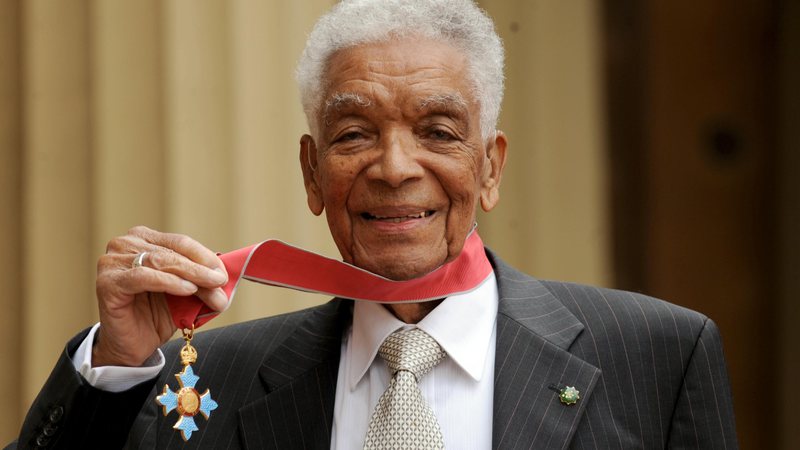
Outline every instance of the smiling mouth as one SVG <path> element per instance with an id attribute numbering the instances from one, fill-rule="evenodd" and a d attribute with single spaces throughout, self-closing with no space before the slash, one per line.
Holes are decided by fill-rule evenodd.
<path id="1" fill-rule="evenodd" d="M 400 223 L 406 221 L 417 219 L 420 219 L 432 216 L 436 211 L 431 210 L 429 211 L 424 211 L 414 214 L 399 216 L 388 216 L 374 215 L 367 212 L 362 213 L 361 215 L 365 220 L 374 221 L 378 221 L 394 223 Z"/>

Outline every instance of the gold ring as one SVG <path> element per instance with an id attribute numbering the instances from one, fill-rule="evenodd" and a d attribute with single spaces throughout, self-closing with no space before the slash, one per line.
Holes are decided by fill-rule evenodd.
<path id="1" fill-rule="evenodd" d="M 143 266 L 144 260 L 148 252 L 144 252 L 138 253 L 135 257 L 132 263 L 132 269 L 135 269 Z"/>

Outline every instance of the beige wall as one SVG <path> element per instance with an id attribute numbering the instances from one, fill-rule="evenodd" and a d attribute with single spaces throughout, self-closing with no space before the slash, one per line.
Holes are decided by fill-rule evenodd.
<path id="1" fill-rule="evenodd" d="M 0 443 L 15 436 L 22 417 L 69 336 L 97 320 L 93 288 L 94 265 L 107 240 L 136 224 L 189 234 L 214 249 L 225 250 L 273 236 L 329 255 L 337 255 L 324 220 L 308 213 L 297 163 L 298 137 L 306 130 L 292 78 L 293 66 L 314 19 L 334 0 L 278 1 L 73 1 L 0 1 L 0 259 L 0 283 L 5 286 L 0 327 L 1 360 L 8 363 L 0 375 L 0 398 L 10 401 L 0 418 Z M 483 238 L 510 262 L 540 276 L 608 285 L 605 163 L 603 159 L 596 1 L 582 0 L 565 2 L 488 0 L 480 2 L 495 18 L 508 50 L 508 91 L 500 126 L 510 135 L 510 153 L 500 208 L 480 220 Z M 211 324 L 220 325 L 315 304 L 325 299 L 295 292 L 243 285 L 231 310 Z"/>

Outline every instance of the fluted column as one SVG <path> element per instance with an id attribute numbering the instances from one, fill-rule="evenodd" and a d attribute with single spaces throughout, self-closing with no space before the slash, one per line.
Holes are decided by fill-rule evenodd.
<path id="1" fill-rule="evenodd" d="M 99 0 L 92 3 L 91 22 L 92 119 L 93 123 L 92 143 L 93 153 L 92 174 L 94 182 L 93 195 L 94 257 L 105 251 L 105 244 L 111 237 L 121 234 L 134 225 L 141 224 L 160 229 L 166 224 L 166 153 L 163 90 L 163 46 L 161 17 L 163 1 L 145 0 L 126 2 L 110 2 Z"/>
<path id="2" fill-rule="evenodd" d="M 27 405 L 42 385 L 63 347 L 65 340 L 90 322 L 95 306 L 92 284 L 95 264 L 92 255 L 92 158 L 91 139 L 89 49 L 89 5 L 87 1 L 55 2 L 34 0 L 22 2 L 22 44 L 24 73 L 23 96 L 24 143 L 22 181 L 23 250 L 21 360 L 23 402 Z"/>
<path id="3" fill-rule="evenodd" d="M 232 50 L 230 63 L 232 96 L 231 111 L 233 136 L 232 149 L 234 178 L 231 185 L 234 198 L 232 215 L 235 219 L 235 245 L 240 246 L 270 237 L 279 238 L 333 257 L 338 256 L 324 217 L 316 218 L 308 211 L 298 158 L 300 137 L 307 129 L 293 75 L 296 62 L 303 48 L 307 35 L 317 18 L 334 4 L 334 0 L 318 0 L 298 2 L 266 2 L 255 0 L 237 0 L 232 2 L 230 11 Z M 318 295 L 256 286 L 251 283 L 242 283 L 233 307 L 219 320 L 220 324 L 268 315 L 317 304 L 327 299 Z"/>
<path id="4" fill-rule="evenodd" d="M 6 362 L 4 370 L 0 371 L 0 396 L 6 403 L 6 414 L 15 418 L 23 407 L 19 387 L 21 371 L 17 364 L 23 354 L 19 342 L 21 330 L 22 294 L 21 276 L 22 236 L 21 205 L 22 171 L 22 115 L 21 26 L 20 22 L 21 8 L 19 2 L 5 1 L 0 4 L 0 284 L 3 288 L 3 297 L 0 301 L 2 312 L 0 316 L 0 358 Z M 14 435 L 18 429 L 18 420 L 0 420 L 0 443 Z"/>
<path id="5" fill-rule="evenodd" d="M 608 191 L 602 117 L 601 50 L 598 3 L 590 0 L 559 2 L 546 0 L 524 1 L 482 0 L 481 4 L 494 19 L 507 51 L 507 86 L 500 126 L 509 136 L 508 162 L 501 190 L 501 201 L 497 209 L 480 220 L 486 241 L 517 267 L 541 277 L 572 280 L 594 284 L 608 285 L 612 281 L 609 254 Z"/>

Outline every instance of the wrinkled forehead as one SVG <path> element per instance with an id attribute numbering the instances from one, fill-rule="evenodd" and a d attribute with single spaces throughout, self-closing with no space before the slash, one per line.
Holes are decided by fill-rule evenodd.
<path id="1" fill-rule="evenodd" d="M 433 108 L 459 110 L 477 108 L 473 85 L 467 73 L 467 59 L 462 52 L 446 42 L 422 38 L 407 38 L 382 42 L 362 44 L 335 52 L 329 60 L 324 73 L 324 92 L 319 111 L 323 119 L 329 117 L 332 113 L 346 109 L 382 106 L 380 102 L 392 102 L 401 98 L 406 104 L 402 106 L 418 109 Z"/>

